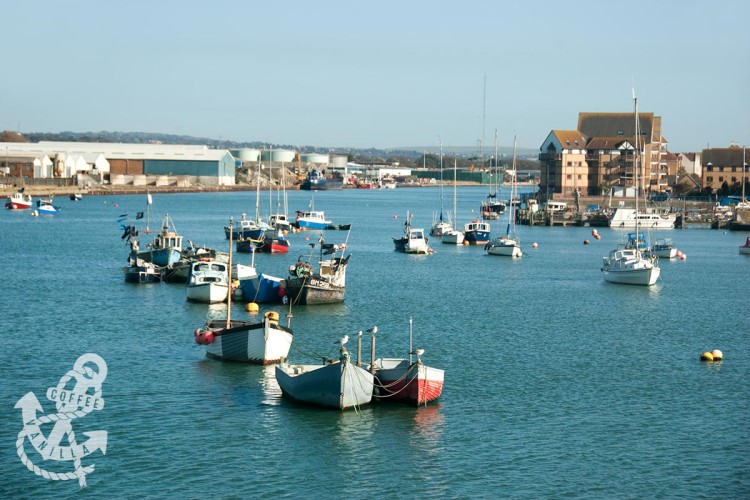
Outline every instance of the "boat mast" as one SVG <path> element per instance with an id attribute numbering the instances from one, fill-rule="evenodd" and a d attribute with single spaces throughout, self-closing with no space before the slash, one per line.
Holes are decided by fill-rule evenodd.
<path id="1" fill-rule="evenodd" d="M 458 230 L 457 226 L 458 222 L 457 217 L 457 193 L 456 195 L 457 187 L 457 160 L 454 156 L 454 184 L 453 207 L 453 215 L 454 225 L 453 223 L 454 228 L 453 229 L 457 231 Z"/>
<path id="2" fill-rule="evenodd" d="M 443 154 L 442 141 L 443 140 L 439 139 L 440 145 L 440 217 L 439 221 L 443 222 Z"/>
<path id="3" fill-rule="evenodd" d="M 234 218 L 230 217 L 229 224 L 229 246 L 228 269 L 228 276 L 227 303 L 226 328 L 230 328 L 231 322 L 231 307 L 232 285 L 232 267 L 233 233 L 233 219 Z"/>
<path id="4" fill-rule="evenodd" d="M 260 224 L 259 208 L 260 204 L 260 177 L 261 173 L 262 161 L 259 161 L 258 166 L 257 176 L 256 183 L 256 188 L 255 221 Z"/>
<path id="5" fill-rule="evenodd" d="M 639 207 L 638 203 L 639 195 L 640 146 L 639 142 L 640 138 L 637 99 L 634 88 L 633 89 L 634 112 L 635 122 L 635 137 L 634 176 L 635 198 L 635 230 L 636 250 L 638 249 L 639 229 Z"/>
<path id="6" fill-rule="evenodd" d="M 273 211 L 273 201 L 272 178 L 272 150 L 269 159 L 269 214 L 269 218 Z"/>
<path id="7" fill-rule="evenodd" d="M 510 202 L 509 217 L 506 232 L 509 238 L 511 235 L 511 224 L 513 228 L 513 233 L 515 233 L 515 199 L 517 195 L 516 190 L 516 179 L 517 175 L 516 168 L 517 167 L 516 163 L 517 139 L 515 134 L 514 136 L 513 156 L 512 163 L 512 174 L 511 189 Z"/>
<path id="8" fill-rule="evenodd" d="M 495 128 L 495 151 L 494 155 L 495 171 L 495 175 L 494 192 L 491 194 L 497 195 L 499 187 L 499 180 L 498 157 L 498 132 Z"/>

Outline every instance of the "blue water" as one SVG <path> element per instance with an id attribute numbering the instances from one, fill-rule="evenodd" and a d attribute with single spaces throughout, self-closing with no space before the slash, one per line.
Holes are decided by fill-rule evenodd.
<path id="1" fill-rule="evenodd" d="M 208 360 L 191 333 L 209 317 L 223 317 L 224 306 L 187 303 L 182 285 L 128 285 L 122 281 L 127 252 L 116 217 L 145 210 L 145 195 L 86 197 L 79 203 L 61 199 L 62 216 L 31 218 L 28 212 L 0 211 L 0 253 L 4 267 L 1 301 L 4 339 L 0 417 L 0 497 L 240 497 L 257 496 L 601 498 L 644 497 L 747 498 L 750 493 L 750 316 L 748 310 L 750 259 L 736 250 L 748 234 L 696 229 L 664 231 L 687 256 L 686 260 L 662 261 L 662 280 L 651 289 L 604 283 L 599 270 L 601 259 L 623 233 L 600 228 L 601 240 L 593 239 L 590 228 L 520 227 L 526 257 L 519 260 L 484 255 L 483 248 L 443 246 L 434 240 L 435 255 L 415 256 L 394 253 L 391 238 L 400 236 L 407 210 L 414 214 L 414 226 L 428 229 L 439 206 L 438 189 L 413 189 L 324 192 L 315 194 L 314 205 L 337 224 L 352 223 L 346 303 L 340 305 L 299 307 L 292 310 L 295 341 L 290 357 L 293 362 L 316 362 L 309 354 L 335 356 L 334 340 L 378 324 L 378 355 L 402 357 L 408 350 L 408 317 L 414 317 L 414 345 L 425 348 L 424 362 L 447 371 L 441 402 L 424 408 L 372 405 L 358 413 L 306 408 L 282 399 L 271 369 Z M 15 452 L 22 414 L 13 406 L 25 393 L 34 392 L 48 415 L 56 410 L 45 394 L 88 351 L 102 356 L 109 368 L 102 392 L 106 407 L 74 421 L 75 434 L 96 430 L 108 431 L 106 456 L 97 451 L 82 461 L 96 466 L 82 491 L 76 481 L 52 481 L 36 476 L 25 467 Z M 151 228 L 168 211 L 180 233 L 197 243 L 226 249 L 223 228 L 230 216 L 255 212 L 255 193 L 154 195 Z M 320 233 L 293 234 L 290 255 L 258 255 L 256 262 L 261 271 L 280 276 Z M 488 192 L 482 187 L 460 187 L 458 194 L 459 220 L 469 222 Z M 45 462 L 27 442 L 24 450 L 37 466 L 62 473 L 72 471 L 71 462 Z M 309 207 L 310 192 L 289 192 L 289 212 Z M 700 363 L 699 354 L 717 348 L 724 351 L 723 363 Z M 343 243 L 346 232 L 327 232 L 328 242 Z M 233 318 L 249 317 L 242 304 L 234 304 Z M 452 191 L 445 191 L 445 208 L 452 204 Z"/>

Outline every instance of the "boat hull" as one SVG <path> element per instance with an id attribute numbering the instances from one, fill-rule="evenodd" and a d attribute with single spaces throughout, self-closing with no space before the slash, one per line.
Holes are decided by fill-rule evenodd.
<path id="1" fill-rule="evenodd" d="M 658 229 L 669 229 L 674 228 L 676 218 L 676 214 L 665 214 L 637 212 L 633 209 L 622 208 L 618 208 L 609 223 L 611 228 L 623 228 Z"/>
<path id="2" fill-rule="evenodd" d="M 225 284 L 213 283 L 188 284 L 186 286 L 186 291 L 187 299 L 195 302 L 212 303 L 222 302 L 226 300 L 229 287 Z"/>
<path id="3" fill-rule="evenodd" d="M 473 245 L 482 245 L 487 244 L 490 240 L 490 231 L 467 231 L 465 234 L 465 241 Z"/>
<path id="4" fill-rule="evenodd" d="M 263 274 L 257 275 L 245 278 L 239 280 L 239 287 L 242 292 L 242 297 L 245 302 L 263 303 L 280 303 L 288 292 L 285 280 Z"/>
<path id="5" fill-rule="evenodd" d="M 137 284 L 153 283 L 161 281 L 161 275 L 159 269 L 154 267 L 142 266 L 128 266 L 123 268 L 125 282 L 130 283 L 139 283 Z"/>
<path id="6" fill-rule="evenodd" d="M 281 365 L 276 367 L 275 372 L 277 381 L 284 395 L 298 402 L 310 405 L 344 410 L 369 403 L 372 399 L 374 383 L 373 375 L 348 361 L 339 361 L 326 365 Z"/>
<path id="7" fill-rule="evenodd" d="M 326 281 L 313 276 L 306 278 L 290 278 L 286 280 L 288 298 L 289 297 L 293 304 L 309 305 L 339 303 L 344 302 L 345 296 L 345 287 L 341 286 L 336 286 Z"/>
<path id="8" fill-rule="evenodd" d="M 443 234 L 441 240 L 443 244 L 462 245 L 464 241 L 465 237 L 463 232 L 457 230 L 453 230 L 447 232 Z"/>
<path id="9" fill-rule="evenodd" d="M 181 259 L 181 253 L 179 250 L 172 248 L 163 248 L 163 249 L 143 251 L 138 254 L 138 258 L 148 262 L 150 262 L 158 266 L 165 267 L 175 264 Z"/>
<path id="10" fill-rule="evenodd" d="M 487 249 L 488 255 L 502 256 L 506 256 L 515 258 L 519 258 L 523 256 L 523 252 L 518 244 L 515 240 L 507 238 L 502 238 L 489 243 L 488 242 Z"/>
<path id="11" fill-rule="evenodd" d="M 293 336 L 292 330 L 282 326 L 268 318 L 264 318 L 262 322 L 231 321 L 230 328 L 226 328 L 226 321 L 220 320 L 209 321 L 206 325 L 206 330 L 214 333 L 214 341 L 205 346 L 207 356 L 216 359 L 249 363 L 253 364 L 268 365 L 282 362 L 287 359 Z"/>
<path id="12" fill-rule="evenodd" d="M 424 405 L 439 398 L 442 393 L 444 378 L 444 371 L 418 363 L 410 363 L 405 359 L 386 359 L 375 360 L 375 376 L 379 393 L 378 400 L 384 401 L 405 402 L 416 406 Z"/>

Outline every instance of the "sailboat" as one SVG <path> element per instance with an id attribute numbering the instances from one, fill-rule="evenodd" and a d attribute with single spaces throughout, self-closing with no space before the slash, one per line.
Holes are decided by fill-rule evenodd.
<path id="1" fill-rule="evenodd" d="M 430 231 L 430 235 L 437 237 L 441 237 L 444 233 L 453 229 L 453 227 L 451 223 L 444 220 L 443 215 L 443 157 L 442 140 L 440 143 L 440 213 L 439 220 L 434 222 Z"/>
<path id="2" fill-rule="evenodd" d="M 448 231 L 444 232 L 441 239 L 442 243 L 446 244 L 463 245 L 465 237 L 464 233 L 456 228 L 452 228 Z M 453 217 L 457 222 L 457 161 L 454 157 L 454 183 L 453 206 Z"/>
<path id="3" fill-rule="evenodd" d="M 495 239 L 487 244 L 485 248 L 488 255 L 508 256 L 516 258 L 523 256 L 516 228 L 516 218 L 515 214 L 516 206 L 514 202 L 517 198 L 517 177 L 516 154 L 516 139 L 514 136 L 514 145 L 512 169 L 511 196 L 510 208 L 508 214 L 508 220 L 506 234 Z"/>
<path id="4" fill-rule="evenodd" d="M 499 193 L 499 179 L 498 156 L 498 141 L 497 130 L 495 130 L 495 153 L 494 160 L 495 182 L 491 184 L 491 190 L 487 197 L 487 200 L 482 202 L 480 208 L 483 220 L 499 220 L 501 214 L 505 213 L 506 205 L 502 201 L 498 199 Z"/>
<path id="5" fill-rule="evenodd" d="M 660 270 L 657 257 L 649 253 L 645 254 L 637 244 L 626 244 L 609 252 L 609 256 L 603 257 L 603 264 L 601 269 L 605 281 L 613 283 L 650 286 L 655 284 L 660 275 Z M 637 99 L 633 90 L 635 124 L 634 155 L 633 167 L 635 191 L 635 212 L 638 213 L 639 187 L 641 147 L 640 142 L 640 130 Z M 635 218 L 635 234 L 639 236 L 640 226 L 639 218 Z"/>
<path id="6" fill-rule="evenodd" d="M 221 360 L 245 362 L 255 364 L 268 365 L 283 362 L 287 359 L 293 337 L 293 331 L 289 327 L 280 326 L 279 321 L 279 314 L 274 311 L 266 312 L 262 321 L 256 322 L 235 320 L 231 320 L 231 292 L 226 297 L 227 311 L 226 320 L 217 319 L 207 321 L 204 327 L 194 330 L 195 342 L 206 347 L 206 356 Z M 228 275 L 228 282 L 232 283 L 232 237 L 233 221 L 230 217 L 229 224 L 230 231 Z"/>
<path id="7" fill-rule="evenodd" d="M 743 146 L 742 178 L 742 194 L 740 202 L 736 204 L 733 216 L 728 226 L 731 231 L 750 231 L 750 201 L 747 200 L 745 190 L 746 179 L 745 172 L 747 169 L 747 165 L 745 155 L 745 149 Z M 741 253 L 748 253 L 746 252 L 742 252 L 742 246 L 740 252 Z"/>

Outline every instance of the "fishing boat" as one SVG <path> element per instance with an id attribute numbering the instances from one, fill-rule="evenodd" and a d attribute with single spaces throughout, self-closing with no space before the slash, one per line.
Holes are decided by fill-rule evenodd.
<path id="1" fill-rule="evenodd" d="M 294 225 L 299 228 L 318 230 L 326 229 L 333 224 L 331 220 L 327 220 L 323 211 L 317 211 L 311 210 L 309 211 L 296 211 L 296 217 Z"/>
<path id="2" fill-rule="evenodd" d="M 239 282 L 239 288 L 243 301 L 247 303 L 281 303 L 287 294 L 286 283 L 284 279 L 257 272 L 254 261 L 255 253 L 253 252 L 250 266 L 237 264 L 237 278 Z"/>
<path id="3" fill-rule="evenodd" d="M 43 199 L 37 200 L 37 209 L 34 211 L 41 215 L 58 215 L 61 211 L 61 207 L 54 205 L 51 197 L 47 199 Z"/>
<path id="4" fill-rule="evenodd" d="M 269 216 L 269 225 L 276 230 L 289 231 L 292 229 L 292 223 L 288 219 L 286 214 L 277 213 Z"/>
<path id="5" fill-rule="evenodd" d="M 229 291 L 228 270 L 228 264 L 223 262 L 208 260 L 199 260 L 191 264 L 190 273 L 186 286 L 186 291 L 187 299 L 192 301 L 208 303 L 215 303 L 222 302 L 227 299 L 227 295 Z"/>
<path id="6" fill-rule="evenodd" d="M 640 220 L 637 216 L 634 220 L 636 243 L 616 248 L 610 251 L 608 256 L 603 257 L 603 264 L 601 268 L 605 281 L 613 283 L 646 286 L 650 286 L 655 284 L 660 275 L 660 269 L 658 265 L 658 258 L 648 252 L 644 252 L 639 246 Z M 638 213 L 640 165 L 640 128 L 638 114 L 637 98 L 633 92 L 635 124 L 634 157 L 635 212 Z"/>
<path id="7" fill-rule="evenodd" d="M 408 359 L 404 358 L 378 358 L 368 366 L 368 370 L 375 375 L 375 398 L 380 401 L 388 401 L 405 402 L 416 406 L 425 405 L 441 396 L 444 380 L 444 370 L 430 367 L 422 363 L 421 359 L 425 351 L 421 348 L 413 349 L 412 344 L 412 318 L 409 318 L 410 331 Z M 416 355 L 416 362 L 412 357 Z M 373 337 L 376 333 L 371 331 Z"/>
<path id="8" fill-rule="evenodd" d="M 300 189 L 303 190 L 313 191 L 324 190 L 341 189 L 343 182 L 339 176 L 335 175 L 328 177 L 321 171 L 317 169 L 311 169 L 303 181 L 300 185 Z"/>
<path id="9" fill-rule="evenodd" d="M 146 250 L 139 253 L 138 257 L 148 262 L 151 262 L 159 266 L 164 267 L 170 266 L 178 262 L 182 258 L 183 241 L 183 237 L 177 233 L 169 214 L 166 214 L 162 222 L 161 230 L 155 239 L 148 245 Z"/>
<path id="10" fill-rule="evenodd" d="M 286 280 L 287 295 L 290 301 L 294 304 L 311 305 L 318 304 L 339 303 L 344 301 L 346 288 L 346 271 L 351 254 L 345 256 L 346 244 L 340 245 L 328 244 L 321 238 L 319 242 L 320 253 L 318 263 L 318 269 L 316 273 L 310 257 L 304 259 L 301 255 L 296 263 L 289 267 L 289 276 Z"/>
<path id="11" fill-rule="evenodd" d="M 291 328 L 280 325 L 278 312 L 272 311 L 266 312 L 262 321 L 258 322 L 231 320 L 231 294 L 227 294 L 226 303 L 227 307 L 226 320 L 208 320 L 203 328 L 194 330 L 195 343 L 205 346 L 207 356 L 218 360 L 234 361 L 265 365 L 283 362 L 287 359 L 293 336 Z M 231 271 L 232 247 L 232 242 L 230 237 L 229 251 L 228 282 L 232 281 Z M 233 224 L 230 218 L 230 229 Z"/>
<path id="12" fill-rule="evenodd" d="M 189 239 L 187 248 L 182 250 L 180 260 L 173 264 L 162 269 L 162 281 L 173 283 L 187 283 L 189 277 L 192 264 L 200 260 L 212 260 L 224 263 L 228 263 L 228 253 L 203 246 L 195 246 Z"/>
<path id="13" fill-rule="evenodd" d="M 652 248 L 651 247 L 651 252 L 657 257 L 661 258 L 672 259 L 677 256 L 677 249 L 672 239 L 670 238 L 661 238 L 656 240 Z"/>
<path id="14" fill-rule="evenodd" d="M 237 241 L 249 239 L 253 239 L 258 240 L 262 238 L 266 230 L 270 228 L 267 224 L 248 219 L 242 219 L 237 222 L 237 224 L 231 231 L 231 236 L 233 240 Z M 230 238 L 230 230 L 228 226 L 224 226 L 226 240 Z"/>
<path id="15" fill-rule="evenodd" d="M 739 248 L 739 254 L 741 254 L 750 255 L 750 237 L 748 237 L 744 245 L 740 245 Z"/>
<path id="16" fill-rule="evenodd" d="M 496 238 L 488 243 L 485 247 L 488 255 L 505 256 L 516 258 L 522 257 L 523 253 L 520 244 L 520 240 L 517 233 L 516 216 L 516 204 L 510 202 L 510 208 L 508 212 L 508 219 L 505 234 Z M 505 173 L 511 175 L 511 201 L 517 197 L 516 143 L 516 139 L 514 136 L 514 148 L 512 170 Z"/>
<path id="17" fill-rule="evenodd" d="M 489 222 L 476 220 L 476 219 L 464 225 L 464 233 L 465 241 L 473 245 L 486 245 L 490 240 L 491 230 Z"/>
<path id="18" fill-rule="evenodd" d="M 428 246 L 428 240 L 422 228 L 412 228 L 411 223 L 411 216 L 407 211 L 407 217 L 404 226 L 404 233 L 402 237 L 393 239 L 396 251 L 413 254 L 428 254 L 432 253 L 432 249 Z"/>
<path id="19" fill-rule="evenodd" d="M 265 253 L 288 253 L 290 249 L 291 245 L 290 241 L 284 237 L 284 230 L 277 229 L 266 231 L 258 248 L 259 251 Z"/>
<path id="20" fill-rule="evenodd" d="M 33 199 L 32 196 L 25 193 L 25 188 L 20 188 L 17 192 L 12 194 L 7 198 L 8 200 L 5 205 L 7 209 L 16 210 L 22 210 L 31 208 Z"/>
<path id="21" fill-rule="evenodd" d="M 440 186 L 439 190 L 440 198 L 440 211 L 438 220 L 434 220 L 430 230 L 430 236 L 441 237 L 444 233 L 453 229 L 453 225 L 444 219 L 443 214 L 443 157 L 442 140 L 440 143 Z"/>
<path id="22" fill-rule="evenodd" d="M 82 197 L 82 194 L 78 193 L 73 193 L 69 195 L 70 200 L 73 201 L 81 201 Z"/>
<path id="23" fill-rule="evenodd" d="M 344 410 L 361 406 L 370 403 L 372 399 L 374 386 L 374 378 L 371 373 L 351 362 L 351 357 L 343 345 L 348 336 L 338 342 L 342 343 L 339 359 L 334 361 L 328 361 L 321 365 L 297 365 L 283 364 L 276 366 L 275 371 L 276 379 L 283 395 L 303 404 Z"/>
<path id="24" fill-rule="evenodd" d="M 151 263 L 138 258 L 131 258 L 129 266 L 123 268 L 125 282 L 130 283 L 137 283 L 141 284 L 159 282 L 162 278 L 161 271 L 159 267 Z"/>

